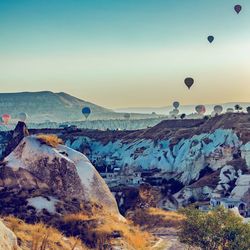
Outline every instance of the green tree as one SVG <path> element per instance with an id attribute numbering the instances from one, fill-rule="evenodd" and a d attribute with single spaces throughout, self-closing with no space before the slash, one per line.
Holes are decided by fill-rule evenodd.
<path id="1" fill-rule="evenodd" d="M 243 108 L 238 104 L 237 103 L 234 107 L 236 108 L 234 109 L 238 111 L 238 112 L 242 110 Z"/>
<path id="2" fill-rule="evenodd" d="M 186 114 L 184 112 L 180 117 L 182 120 L 186 117 Z"/>
<path id="3" fill-rule="evenodd" d="M 196 246 L 202 249 L 207 250 L 250 250 L 250 224 L 244 224 L 242 218 L 234 214 L 232 211 L 220 207 L 207 213 L 202 212 L 199 210 L 192 208 L 188 208 L 181 211 L 185 216 L 186 218 L 184 221 L 179 234 L 179 238 L 181 242 L 186 244 L 190 246 Z"/>

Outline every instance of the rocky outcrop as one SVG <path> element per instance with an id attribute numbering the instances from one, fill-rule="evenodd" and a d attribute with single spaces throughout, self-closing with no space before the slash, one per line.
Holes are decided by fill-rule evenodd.
<path id="1" fill-rule="evenodd" d="M 3 224 L 3 223 L 0 219 L 0 249 L 3 250 L 20 250 L 22 249 L 18 247 L 17 242 L 17 238 L 15 234 Z"/>
<path id="2" fill-rule="evenodd" d="M 59 145 L 54 148 L 38 140 L 36 136 L 30 136 L 23 139 L 13 152 L 9 156 L 5 158 L 0 168 L 0 213 L 4 215 L 12 214 L 29 222 L 33 222 L 41 219 L 47 221 L 53 218 L 54 219 L 69 213 L 75 213 L 84 210 L 91 210 L 91 207 L 96 204 L 100 207 L 107 208 L 115 214 L 119 215 L 118 209 L 115 200 L 104 181 L 86 157 L 80 153 L 73 150 L 63 145 Z"/>
<path id="3" fill-rule="evenodd" d="M 66 144 L 76 150 L 86 152 L 91 161 L 102 171 L 113 166 L 122 169 L 126 168 L 147 170 L 156 168 L 161 170 L 161 176 L 163 180 L 167 185 L 161 184 L 167 192 L 172 194 L 162 198 L 161 206 L 165 208 L 170 209 L 197 201 L 209 200 L 212 197 L 229 197 L 232 191 L 240 181 L 239 176 L 250 174 L 250 165 L 249 160 L 250 153 L 249 142 L 250 138 L 249 129 L 249 116 L 245 114 L 229 114 L 221 116 L 215 117 L 207 121 L 203 121 L 195 127 L 181 127 L 181 121 L 178 121 L 177 128 L 174 128 L 174 121 L 165 121 L 154 127 L 143 131 L 131 132 L 127 134 L 114 133 L 113 137 L 108 140 L 104 139 L 105 132 L 97 132 L 94 136 L 86 132 L 86 136 L 73 136 L 65 135 Z M 168 185 L 169 180 L 179 183 L 183 190 L 177 189 L 172 185 Z"/>
<path id="4" fill-rule="evenodd" d="M 16 126 L 13 132 L 12 132 L 10 140 L 8 142 L 7 146 L 1 156 L 2 159 L 11 153 L 18 145 L 22 140 L 25 137 L 29 135 L 29 132 L 26 124 L 24 123 L 26 122 L 19 121 Z"/>
<path id="5" fill-rule="evenodd" d="M 211 133 L 203 133 L 187 139 L 182 139 L 174 144 L 173 143 L 173 138 L 154 141 L 149 139 L 145 140 L 142 139 L 126 142 L 119 140 L 103 144 L 102 142 L 85 137 L 78 137 L 74 140 L 67 140 L 66 144 L 74 149 L 79 150 L 88 148 L 90 153 L 89 154 L 90 159 L 98 166 L 99 164 L 108 166 L 113 164 L 117 167 L 123 168 L 127 166 L 134 168 L 140 167 L 144 169 L 148 169 L 157 168 L 166 173 L 166 178 L 171 178 L 174 176 L 175 179 L 186 185 L 199 179 L 201 173 L 206 167 L 210 167 L 214 171 L 215 171 L 223 166 L 229 161 L 233 159 L 233 151 L 240 148 L 241 142 L 237 135 L 232 129 L 218 129 Z"/>

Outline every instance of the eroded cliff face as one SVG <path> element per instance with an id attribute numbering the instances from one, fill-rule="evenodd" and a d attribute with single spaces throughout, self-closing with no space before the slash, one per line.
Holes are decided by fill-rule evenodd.
<path id="1" fill-rule="evenodd" d="M 60 144 L 56 147 L 52 147 L 38 140 L 36 136 L 30 136 L 23 139 L 14 151 L 9 156 L 5 158 L 0 167 L 0 212 L 4 215 L 12 214 L 31 222 L 36 221 L 40 219 L 47 220 L 68 214 L 90 209 L 92 205 L 98 203 L 99 207 L 107 208 L 115 214 L 119 215 L 117 205 L 115 200 L 106 184 L 86 157 L 81 153 Z"/>
<path id="2" fill-rule="evenodd" d="M 79 137 L 74 140 L 69 140 L 65 143 L 70 147 L 80 151 L 88 149 L 90 159 L 94 162 L 103 161 L 103 164 L 108 165 L 112 164 L 116 167 L 124 168 L 128 166 L 132 168 L 152 169 L 157 168 L 161 170 L 166 178 L 169 176 L 173 176 L 185 185 L 190 183 L 199 179 L 201 171 L 206 167 L 210 167 L 214 171 L 225 165 L 229 161 L 233 159 L 233 154 L 245 147 L 232 129 L 218 129 L 211 133 L 203 133 L 199 135 L 196 135 L 188 139 L 182 139 L 177 143 L 173 145 L 170 138 L 169 140 L 159 140 L 155 141 L 151 140 L 136 140 L 132 142 L 124 142 L 120 140 L 103 144 L 99 141 L 93 140 L 86 137 Z M 248 157 L 247 150 L 243 157 Z"/>
<path id="3" fill-rule="evenodd" d="M 159 124 L 154 128 L 146 130 L 133 132 L 123 135 L 119 134 L 111 136 L 109 135 L 110 140 L 105 140 L 104 133 L 93 136 L 89 133 L 75 137 L 74 135 L 65 136 L 66 144 L 70 147 L 87 154 L 90 160 L 104 171 L 105 167 L 110 167 L 122 169 L 128 168 L 142 171 L 156 168 L 162 170 L 159 174 L 168 186 L 164 184 L 160 187 L 169 188 L 170 195 L 163 196 L 159 206 L 167 208 L 175 208 L 181 205 L 189 204 L 191 202 L 202 200 L 207 200 L 213 197 L 223 197 L 236 196 L 231 192 L 235 187 L 240 185 L 242 178 L 250 173 L 250 124 L 249 115 L 233 114 L 213 118 L 194 127 L 182 127 L 174 128 L 171 122 L 171 128 L 165 127 L 169 122 Z M 183 186 L 183 188 L 174 190 L 173 182 Z M 119 202 L 121 204 L 124 197 L 120 189 L 116 196 L 123 197 Z M 247 196 L 242 193 L 239 197 Z M 244 190 L 247 189 L 245 185 Z"/>

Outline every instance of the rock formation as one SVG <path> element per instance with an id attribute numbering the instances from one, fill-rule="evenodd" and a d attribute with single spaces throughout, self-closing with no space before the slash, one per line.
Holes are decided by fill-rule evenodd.
<path id="1" fill-rule="evenodd" d="M 59 145 L 54 148 L 48 145 L 34 136 L 29 136 L 24 138 L 11 154 L 5 158 L 0 167 L 0 214 L 5 215 L 12 214 L 29 222 L 33 222 L 41 220 L 48 221 L 59 217 L 69 213 L 76 213 L 80 211 L 90 209 L 95 203 L 100 207 L 107 208 L 115 214 L 119 215 L 118 209 L 115 200 L 104 181 L 86 157 L 80 153 L 63 145 Z"/>
<path id="2" fill-rule="evenodd" d="M 15 234 L 3 224 L 3 223 L 0 219 L 0 249 L 3 250 L 22 250 L 18 247 L 17 242 L 17 238 Z"/>
<path id="3" fill-rule="evenodd" d="M 19 121 L 18 122 L 13 132 L 12 133 L 10 141 L 9 141 L 7 146 L 5 150 L 2 155 L 2 159 L 3 158 L 11 153 L 18 145 L 22 140 L 25 137 L 29 135 L 29 132 L 27 127 L 25 123 L 26 122 Z"/>

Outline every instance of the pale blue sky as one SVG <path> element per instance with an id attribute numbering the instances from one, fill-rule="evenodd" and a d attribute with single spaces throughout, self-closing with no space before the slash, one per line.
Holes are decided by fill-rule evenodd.
<path id="1" fill-rule="evenodd" d="M 174 100 L 178 100 L 184 104 L 225 102 L 234 101 L 250 101 L 250 31 L 250 0 L 244 0 L 235 1 L 229 0 L 0 0 L 0 76 L 1 92 L 50 90 L 56 92 L 63 91 L 107 107 L 113 108 L 133 106 L 163 106 L 169 104 Z M 196 81 L 191 91 L 186 90 L 182 80 L 188 76 L 192 76 Z M 244 8 L 238 16 L 233 9 L 233 5 L 240 3 Z M 213 44 L 209 44 L 205 38 L 209 35 L 215 35 L 215 40 Z"/>

